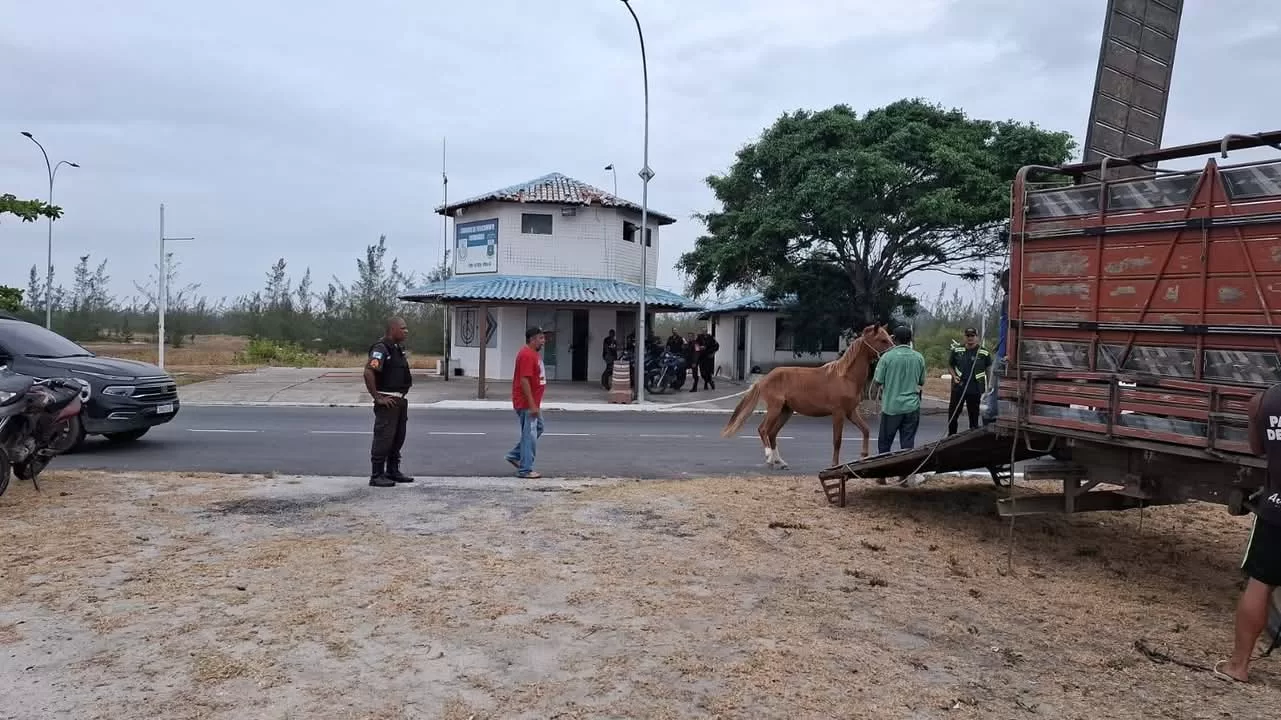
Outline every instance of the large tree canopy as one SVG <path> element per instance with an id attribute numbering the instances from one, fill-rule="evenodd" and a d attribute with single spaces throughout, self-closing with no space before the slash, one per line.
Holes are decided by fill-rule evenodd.
<path id="1" fill-rule="evenodd" d="M 896 309 L 912 309 L 916 301 L 904 291 L 904 280 L 914 272 L 932 269 L 966 277 L 976 276 L 976 264 L 1000 251 L 999 228 L 1008 218 L 1011 182 L 1019 167 L 1029 164 L 1059 164 L 1069 160 L 1075 145 L 1070 135 L 1012 121 L 985 121 L 920 100 L 904 100 L 860 116 L 846 105 L 784 115 L 755 142 L 741 149 L 728 174 L 706 178 L 723 209 L 699 216 L 708 230 L 677 265 L 690 276 L 691 294 L 734 287 L 760 287 L 770 298 L 795 297 L 791 311 L 797 351 L 815 351 L 833 328 L 856 328 L 873 321 L 885 322 Z"/>
<path id="2" fill-rule="evenodd" d="M 61 209 L 38 200 L 20 200 L 11 194 L 0 194 L 0 216 L 11 214 L 18 216 L 23 222 L 32 222 L 41 217 L 48 217 L 54 219 L 60 218 L 62 213 Z"/>

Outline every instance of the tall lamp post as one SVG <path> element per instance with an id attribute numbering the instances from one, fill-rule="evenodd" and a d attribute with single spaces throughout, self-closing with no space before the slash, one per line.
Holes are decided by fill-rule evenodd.
<path id="1" fill-rule="evenodd" d="M 613 181 L 613 188 L 614 196 L 617 197 L 618 196 L 617 173 L 614 163 L 612 163 L 604 167 L 605 171 L 609 171 L 612 173 Z"/>
<path id="2" fill-rule="evenodd" d="M 640 248 L 641 252 L 641 287 L 638 323 L 636 361 L 635 365 L 639 378 L 632 378 L 632 382 L 637 382 L 637 401 L 643 404 L 645 400 L 644 392 L 645 354 L 647 335 L 646 331 L 647 259 L 650 233 L 648 226 L 648 185 L 654 174 L 648 163 L 649 139 L 649 108 L 648 79 L 643 32 L 639 19 L 630 4 L 628 0 L 621 0 L 635 21 L 640 43 L 643 76 L 644 98 L 644 129 L 643 166 L 639 173 L 643 182 L 642 199 Z"/>
<path id="3" fill-rule="evenodd" d="M 46 328 L 51 330 L 52 320 L 52 281 L 53 277 L 52 254 L 52 229 L 53 217 L 48 217 L 48 224 L 46 282 L 45 287 L 46 321 Z M 74 168 L 81 167 L 76 163 L 64 160 L 52 165 L 46 151 L 30 132 L 22 131 L 21 134 L 29 139 L 39 147 L 45 160 L 47 169 L 49 187 L 48 196 L 48 205 L 53 206 L 53 188 L 57 170 L 64 164 Z"/>
<path id="4" fill-rule="evenodd" d="M 177 237 L 171 238 L 165 237 L 164 229 L 165 219 L 165 208 L 163 202 L 160 206 L 160 254 L 158 268 L 157 297 L 158 319 L 158 333 L 157 337 L 158 355 L 158 365 L 162 370 L 164 366 L 165 350 L 165 318 L 167 306 L 167 271 L 168 267 L 166 249 L 166 243 L 171 242 L 192 241 L 194 237 Z"/>

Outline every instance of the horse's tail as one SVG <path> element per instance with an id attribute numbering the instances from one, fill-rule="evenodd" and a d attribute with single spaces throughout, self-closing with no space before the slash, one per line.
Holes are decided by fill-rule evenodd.
<path id="1" fill-rule="evenodd" d="M 727 425 L 722 432 L 722 437 L 729 437 L 740 429 L 748 417 L 756 408 L 765 378 L 763 378 L 754 384 L 737 404 Z"/>

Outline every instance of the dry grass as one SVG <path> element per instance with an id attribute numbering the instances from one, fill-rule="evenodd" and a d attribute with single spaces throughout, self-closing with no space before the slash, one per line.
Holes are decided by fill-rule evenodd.
<path id="1" fill-rule="evenodd" d="M 199 336 L 182 347 L 166 349 L 166 367 L 181 384 L 203 381 L 234 373 L 251 371 L 260 365 L 237 363 L 237 356 L 247 345 L 249 339 L 242 337 L 215 335 Z M 82 344 L 96 354 L 151 363 L 158 362 L 158 353 L 154 342 L 136 342 L 131 344 L 108 342 Z M 365 356 L 342 351 L 333 351 L 325 354 L 321 363 L 322 367 L 345 368 L 362 367 Z M 413 354 L 410 359 L 414 369 L 435 369 L 438 356 Z"/>
<path id="2" fill-rule="evenodd" d="M 1281 674 L 1274 660 L 1258 663 L 1254 685 L 1230 687 L 1204 673 L 1152 662 L 1133 648 L 1137 639 L 1194 664 L 1210 664 L 1228 648 L 1245 522 L 1207 505 L 1017 522 L 1012 572 L 1005 562 L 1007 523 L 994 518 L 990 485 L 940 481 L 916 491 L 871 487 L 856 491 L 847 510 L 827 507 L 811 478 L 544 486 L 568 492 L 486 491 L 480 479 L 380 493 L 352 484 L 312 485 L 290 480 L 209 476 L 51 475 L 39 497 L 22 484 L 0 500 L 11 550 L 0 588 L 9 612 L 0 616 L 1 672 L 32 664 L 10 688 L 50 715 L 138 718 L 347 717 L 929 718 L 1143 718 L 1262 717 L 1281 700 Z"/>

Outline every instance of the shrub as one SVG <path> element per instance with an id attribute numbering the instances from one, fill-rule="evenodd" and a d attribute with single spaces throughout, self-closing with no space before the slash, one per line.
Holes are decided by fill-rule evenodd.
<path id="1" fill-rule="evenodd" d="M 235 361 L 241 364 L 263 364 L 296 367 L 315 367 L 319 365 L 320 356 L 294 343 L 278 342 L 263 338 L 252 338 L 244 349 L 236 354 Z"/>

